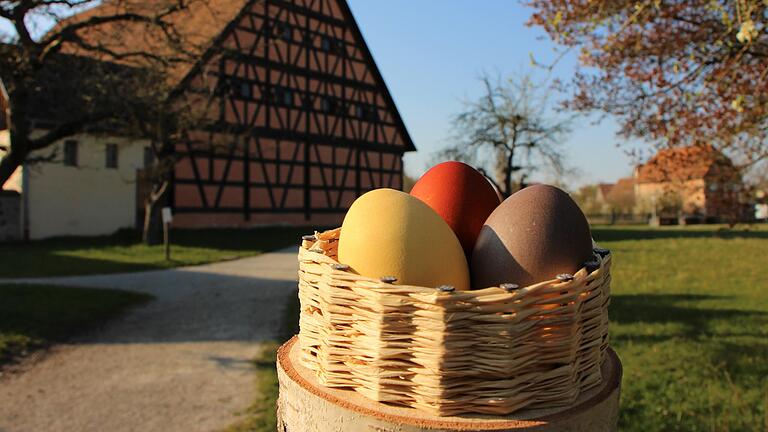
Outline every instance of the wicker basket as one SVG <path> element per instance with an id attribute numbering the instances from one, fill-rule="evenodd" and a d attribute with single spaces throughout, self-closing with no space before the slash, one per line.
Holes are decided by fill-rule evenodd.
<path id="1" fill-rule="evenodd" d="M 608 315 L 610 276 L 610 255 L 601 258 L 590 273 L 585 267 L 570 278 L 555 279 L 519 289 L 494 287 L 470 291 L 451 291 L 429 287 L 399 285 L 357 275 L 336 260 L 339 228 L 306 237 L 299 251 L 300 342 L 302 351 L 301 363 L 316 374 L 320 383 L 329 387 L 354 389 L 372 400 L 420 409 L 436 415 L 475 413 L 503 415 L 525 408 L 549 408 L 571 405 L 583 391 L 601 383 L 600 369 L 608 343 Z"/>

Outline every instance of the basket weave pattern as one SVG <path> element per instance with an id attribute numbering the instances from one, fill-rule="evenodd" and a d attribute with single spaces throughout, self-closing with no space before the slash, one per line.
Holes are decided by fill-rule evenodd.
<path id="1" fill-rule="evenodd" d="M 584 390 L 600 384 L 600 369 L 608 343 L 608 314 L 610 278 L 610 255 L 601 259 L 600 267 L 591 272 L 581 268 L 570 281 L 553 280 L 510 291 L 497 287 L 468 291 L 442 292 L 434 288 L 392 284 L 354 274 L 336 261 L 339 229 L 316 233 L 314 240 L 304 240 L 299 252 L 299 294 L 301 305 L 299 342 L 302 350 L 301 363 L 316 374 L 320 383 L 329 387 L 352 389 L 375 401 L 413 407 L 437 415 L 476 413 L 503 415 L 525 408 L 549 408 L 571 405 Z"/>

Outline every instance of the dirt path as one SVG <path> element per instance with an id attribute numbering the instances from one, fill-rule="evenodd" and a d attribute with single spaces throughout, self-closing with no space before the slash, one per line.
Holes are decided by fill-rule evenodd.
<path id="1" fill-rule="evenodd" d="M 236 414 L 254 400 L 254 374 L 249 362 L 260 350 L 260 342 L 276 337 L 282 322 L 281 312 L 289 296 L 295 294 L 297 271 L 295 248 L 240 260 L 178 269 L 128 274 L 41 279 L 44 283 L 125 289 L 151 293 L 156 300 L 111 323 L 92 334 L 58 347 L 28 371 L 0 378 L 0 431 L 208 431 L 221 429 L 237 419 Z"/>

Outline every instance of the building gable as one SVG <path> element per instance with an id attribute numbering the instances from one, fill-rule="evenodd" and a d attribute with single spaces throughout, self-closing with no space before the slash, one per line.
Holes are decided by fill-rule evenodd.
<path id="1" fill-rule="evenodd" d="M 219 37 L 216 45 L 184 80 L 179 90 L 179 97 L 201 100 L 213 94 L 205 103 L 212 126 L 190 132 L 187 141 L 176 148 L 183 157 L 176 172 L 175 206 L 179 212 L 243 212 L 245 216 L 266 212 L 303 213 L 306 218 L 317 213 L 343 213 L 355 198 L 365 191 L 380 187 L 402 188 L 402 154 L 415 148 L 369 50 L 346 3 L 339 0 L 250 1 Z"/>
<path id="2" fill-rule="evenodd" d="M 224 112 L 211 109 L 227 123 L 239 124 L 244 127 L 259 126 L 293 130 L 293 122 L 301 129 L 303 111 L 310 110 L 309 126 L 320 135 L 330 134 L 364 143 L 398 147 L 403 151 L 411 151 L 415 148 L 394 102 L 346 2 L 342 0 L 258 0 L 249 2 L 219 37 L 217 43 L 181 84 L 187 89 L 208 91 L 212 85 L 227 89 L 235 95 L 220 107 Z M 329 124 L 317 115 L 329 113 Z M 287 119 L 289 109 L 295 115 Z"/>
<path id="3" fill-rule="evenodd" d="M 725 171 L 735 171 L 732 162 L 722 153 L 710 145 L 695 145 L 686 147 L 669 148 L 661 150 L 646 163 L 637 167 L 636 178 L 639 183 L 670 182 L 682 182 L 695 179 L 703 179 L 716 172 L 721 173 Z"/>

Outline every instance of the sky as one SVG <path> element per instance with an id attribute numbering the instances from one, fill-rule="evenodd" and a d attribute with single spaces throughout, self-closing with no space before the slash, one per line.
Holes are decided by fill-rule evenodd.
<path id="1" fill-rule="evenodd" d="M 541 80 L 545 79 L 548 71 L 530 66 L 530 54 L 540 63 L 551 63 L 555 56 L 554 46 L 540 29 L 526 26 L 531 10 L 515 0 L 349 0 L 350 7 L 395 101 L 418 151 L 405 154 L 405 170 L 410 176 L 418 177 L 427 169 L 433 153 L 451 143 L 451 117 L 462 110 L 462 101 L 479 97 L 482 91 L 478 78 L 484 71 L 503 77 L 528 73 Z M 639 145 L 614 135 L 618 125 L 609 118 L 594 126 L 590 119 L 578 120 L 563 144 L 567 163 L 580 172 L 571 180 L 575 186 L 589 183 L 610 182 L 632 174 L 632 162 L 622 149 L 615 146 Z M 566 81 L 572 77 L 576 63 L 575 55 L 568 55 L 557 63 L 551 75 Z"/>
<path id="2" fill-rule="evenodd" d="M 539 28 L 525 26 L 532 11 L 517 0 L 347 0 L 418 151 L 407 153 L 405 157 L 405 170 L 408 175 L 417 178 L 426 170 L 435 153 L 451 143 L 451 118 L 463 109 L 462 101 L 479 97 L 483 93 L 478 77 L 484 72 L 502 77 L 531 73 L 538 82 L 549 75 L 544 69 L 530 66 L 530 55 L 543 64 L 551 63 L 556 55 L 554 45 Z M 589 183 L 612 182 L 632 174 L 632 162 L 623 149 L 643 144 L 628 141 L 615 135 L 617 124 L 609 118 L 596 125 L 589 119 L 579 119 L 562 145 L 567 165 L 577 169 L 577 175 L 568 179 L 574 187 Z M 576 64 L 575 55 L 567 55 L 558 62 L 550 77 L 567 81 L 572 77 Z M 8 30 L 7 23 L 0 19 L 0 30 Z M 547 181 L 546 177 L 534 175 L 533 181 Z"/>

